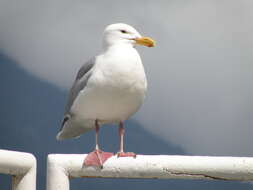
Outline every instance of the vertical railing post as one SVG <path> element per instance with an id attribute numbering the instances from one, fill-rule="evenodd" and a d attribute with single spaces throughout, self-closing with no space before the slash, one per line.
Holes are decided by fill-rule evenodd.
<path id="1" fill-rule="evenodd" d="M 14 151 L 4 150 L 0 149 L 0 173 L 11 175 L 12 175 L 12 190 L 36 190 L 36 168 L 37 166 L 36 159 L 32 154 L 28 153 Z"/>
<path id="2" fill-rule="evenodd" d="M 47 182 L 46 187 L 47 185 L 47 190 L 69 190 L 69 177 L 68 172 L 61 164 L 62 162 L 52 155 L 48 155 L 47 162 Z"/>

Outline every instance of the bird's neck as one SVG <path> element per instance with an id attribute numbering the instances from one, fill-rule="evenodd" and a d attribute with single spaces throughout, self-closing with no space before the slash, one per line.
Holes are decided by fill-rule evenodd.
<path id="1" fill-rule="evenodd" d="M 134 48 L 132 44 L 128 43 L 114 43 L 116 44 L 106 45 L 108 46 L 103 46 L 103 52 L 105 53 L 109 51 L 111 51 L 115 49 L 121 49 L 130 48 Z"/>

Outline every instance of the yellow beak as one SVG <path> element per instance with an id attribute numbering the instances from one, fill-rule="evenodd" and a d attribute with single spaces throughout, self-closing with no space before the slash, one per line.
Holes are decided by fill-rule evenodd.
<path id="1" fill-rule="evenodd" d="M 142 45 L 149 47 L 154 47 L 155 45 L 155 41 L 152 39 L 148 37 L 142 37 L 140 38 L 136 38 L 134 39 L 137 44 Z"/>

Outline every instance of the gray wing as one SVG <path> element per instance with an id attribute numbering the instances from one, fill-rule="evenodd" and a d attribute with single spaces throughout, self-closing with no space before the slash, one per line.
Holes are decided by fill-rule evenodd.
<path id="1" fill-rule="evenodd" d="M 82 129 L 80 128 L 76 128 L 76 130 L 71 130 L 68 126 L 72 125 L 71 119 L 71 115 L 72 116 L 70 111 L 73 104 L 80 91 L 86 86 L 89 79 L 92 73 L 92 68 L 94 67 L 96 58 L 94 57 L 87 62 L 80 68 L 78 72 L 75 80 L 69 92 L 67 103 L 65 109 L 64 118 L 61 125 L 61 129 L 57 136 L 57 140 L 58 138 L 59 140 L 73 137 L 80 135 L 81 131 L 78 131 Z"/>
<path id="2" fill-rule="evenodd" d="M 81 90 L 86 86 L 89 79 L 92 73 L 92 69 L 95 63 L 95 57 L 86 62 L 81 68 L 80 68 L 78 72 L 75 80 L 69 92 L 69 94 L 67 102 L 65 109 L 65 113 L 63 114 L 69 114 L 71 107 L 74 101 L 78 95 Z"/>

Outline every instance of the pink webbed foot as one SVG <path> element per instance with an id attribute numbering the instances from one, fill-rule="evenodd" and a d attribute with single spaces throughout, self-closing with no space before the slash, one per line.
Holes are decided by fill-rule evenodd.
<path id="1" fill-rule="evenodd" d="M 104 152 L 100 150 L 94 150 L 94 151 L 89 153 L 86 157 L 84 161 L 84 165 L 87 166 L 99 166 L 97 167 L 103 168 L 103 164 L 104 164 L 106 160 L 113 156 L 113 153 L 108 152 Z"/>
<path id="2" fill-rule="evenodd" d="M 136 158 L 137 155 L 135 153 L 131 152 L 118 152 L 117 155 L 117 157 L 131 157 Z"/>

